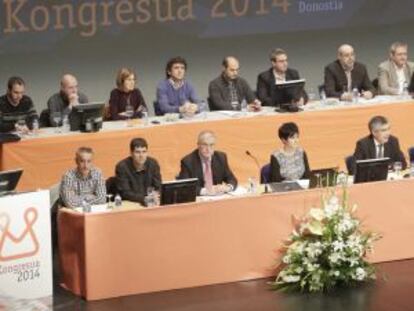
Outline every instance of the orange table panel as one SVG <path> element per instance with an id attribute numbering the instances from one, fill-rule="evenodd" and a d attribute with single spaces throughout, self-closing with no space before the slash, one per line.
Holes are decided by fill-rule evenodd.
<path id="1" fill-rule="evenodd" d="M 306 210 L 320 201 L 321 190 L 315 189 L 289 193 L 237 198 L 213 202 L 197 203 L 157 208 L 86 215 L 66 210 L 60 211 L 58 216 L 60 252 L 63 285 L 76 294 L 92 300 L 128 295 L 261 278 L 274 275 L 275 264 L 280 255 L 278 250 L 291 231 L 291 214 L 303 215 Z M 350 199 L 359 205 L 359 215 L 366 227 L 382 234 L 384 238 L 375 244 L 375 251 L 370 261 L 379 262 L 414 258 L 414 248 L 411 243 L 414 236 L 414 198 L 412 194 L 414 179 L 356 185 L 350 188 Z"/>
<path id="2" fill-rule="evenodd" d="M 163 180 L 173 179 L 179 171 L 180 159 L 195 148 L 197 135 L 201 130 L 208 129 L 214 130 L 218 136 L 217 148 L 228 153 L 230 165 L 241 182 L 246 182 L 249 177 L 258 177 L 259 173 L 253 161 L 244 154 L 249 149 L 264 165 L 269 161 L 271 152 L 280 147 L 280 142 L 277 136 L 277 129 L 283 122 L 292 121 L 298 123 L 301 131 L 301 142 L 308 154 L 311 168 L 318 168 L 338 165 L 344 169 L 344 157 L 353 153 L 356 140 L 368 134 L 367 122 L 372 116 L 380 114 L 389 118 L 392 123 L 393 133 L 399 137 L 403 150 L 414 144 L 414 104 L 409 102 L 405 103 L 374 105 L 322 111 L 317 111 L 227 120 L 184 123 L 144 128 L 136 128 L 120 131 L 104 131 L 96 133 L 33 139 L 3 145 L 1 156 L 1 169 L 24 168 L 24 173 L 19 186 L 20 190 L 48 187 L 60 181 L 62 175 L 69 168 L 74 166 L 74 151 L 83 144 L 95 148 L 95 164 L 102 169 L 106 177 L 113 176 L 115 164 L 129 154 L 129 141 L 135 137 L 144 137 L 149 141 L 150 154 L 160 161 Z"/>

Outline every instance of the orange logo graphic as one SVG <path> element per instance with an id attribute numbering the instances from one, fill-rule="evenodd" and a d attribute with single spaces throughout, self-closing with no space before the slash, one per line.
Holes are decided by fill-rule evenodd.
<path id="1" fill-rule="evenodd" d="M 8 214 L 4 213 L 0 214 L 0 261 L 6 261 L 24 258 L 33 256 L 38 253 L 39 248 L 39 244 L 36 236 L 33 230 L 33 226 L 36 221 L 38 217 L 37 209 L 30 207 L 25 211 L 24 216 L 26 227 L 20 236 L 16 236 L 12 234 L 9 230 L 10 222 L 10 218 Z M 4 255 L 4 245 L 7 240 L 8 239 L 16 245 L 20 243 L 26 239 L 31 239 L 33 246 L 29 251 L 22 252 L 17 254 L 9 255 L 10 256 Z"/>

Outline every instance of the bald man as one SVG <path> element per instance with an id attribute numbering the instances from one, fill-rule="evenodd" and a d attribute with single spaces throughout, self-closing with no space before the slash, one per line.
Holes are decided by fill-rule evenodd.
<path id="1" fill-rule="evenodd" d="M 220 76 L 209 83 L 209 102 L 210 110 L 240 110 L 242 101 L 245 100 L 250 111 L 259 111 L 261 108 L 261 102 L 256 97 L 254 93 L 245 79 L 239 77 L 239 73 L 240 67 L 239 62 L 235 57 L 229 56 L 222 61 L 222 72 Z"/>
<path id="2" fill-rule="evenodd" d="M 78 91 L 78 83 L 77 78 L 70 74 L 66 74 L 62 76 L 60 84 L 60 92 L 55 94 L 50 97 L 47 103 L 50 115 L 50 120 L 51 126 L 57 126 L 54 116 L 57 114 L 61 116 L 61 119 L 68 116 L 71 130 L 79 130 L 81 122 L 80 116 L 71 112 L 74 106 L 88 102 L 87 96 L 82 93 Z"/>
<path id="3" fill-rule="evenodd" d="M 357 88 L 361 97 L 368 99 L 372 98 L 375 93 L 375 89 L 369 78 L 366 66 L 354 60 L 356 59 L 354 49 L 351 45 L 345 44 L 339 47 L 337 53 L 337 60 L 325 67 L 325 75 L 324 80 L 326 95 L 329 97 L 336 97 L 342 100 L 347 101 L 352 100 L 352 89 Z"/>

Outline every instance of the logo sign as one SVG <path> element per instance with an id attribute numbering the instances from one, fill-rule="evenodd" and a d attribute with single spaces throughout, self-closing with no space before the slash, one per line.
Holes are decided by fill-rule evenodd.
<path id="1" fill-rule="evenodd" d="M 46 306 L 50 304 L 53 292 L 52 273 L 51 231 L 50 220 L 50 203 L 48 190 L 0 197 L 0 308 L 15 309 L 24 306 L 36 306 L 37 310 L 47 310 Z"/>

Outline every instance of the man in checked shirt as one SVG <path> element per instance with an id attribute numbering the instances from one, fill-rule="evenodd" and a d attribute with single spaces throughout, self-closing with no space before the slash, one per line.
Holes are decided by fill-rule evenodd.
<path id="1" fill-rule="evenodd" d="M 96 204 L 104 204 L 106 201 L 106 190 L 105 183 L 101 171 L 93 166 L 93 150 L 89 147 L 81 147 L 77 150 L 75 159 L 76 167 L 67 171 L 63 176 L 60 187 L 60 197 L 65 207 L 71 208 L 82 207 L 83 204 L 87 203 L 91 205 Z"/>

